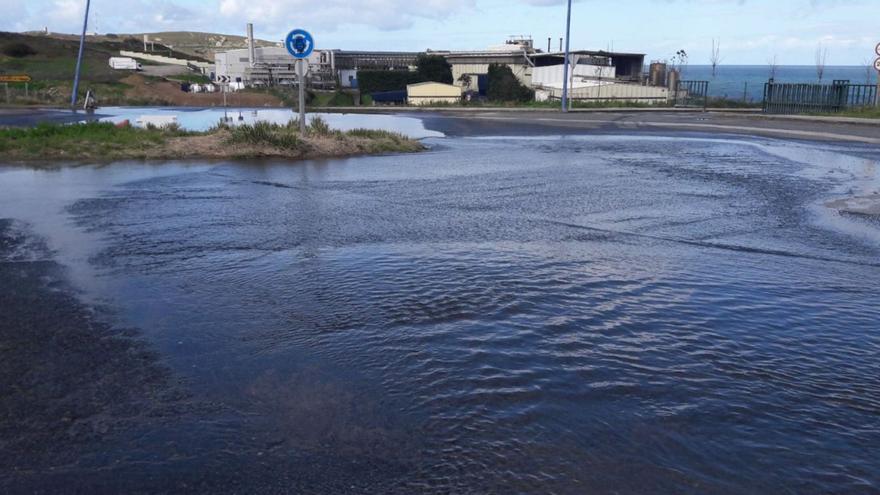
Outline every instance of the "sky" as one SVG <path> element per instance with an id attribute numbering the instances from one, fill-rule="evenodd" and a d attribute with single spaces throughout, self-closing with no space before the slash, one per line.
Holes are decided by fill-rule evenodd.
<path id="1" fill-rule="evenodd" d="M 180 30 L 244 34 L 246 21 L 254 22 L 256 37 L 279 41 L 291 28 L 306 28 L 314 34 L 317 47 L 372 50 L 479 49 L 503 42 L 509 35 L 532 35 L 538 48 L 546 49 L 548 36 L 556 50 L 565 31 L 566 0 L 112 0 L 91 0 L 90 29 L 102 33 L 130 33 Z M 780 65 L 814 65 L 818 48 L 827 51 L 827 65 L 860 65 L 873 63 L 875 45 L 880 42 L 880 0 L 575 0 L 572 12 L 571 48 L 604 49 L 646 53 L 650 60 L 671 59 L 678 49 L 687 51 L 690 65 L 710 64 L 713 38 L 719 42 L 721 64 L 767 64 L 774 56 Z M 86 0 L 0 0 L 0 30 L 13 31 L 48 29 L 54 32 L 79 32 Z"/>

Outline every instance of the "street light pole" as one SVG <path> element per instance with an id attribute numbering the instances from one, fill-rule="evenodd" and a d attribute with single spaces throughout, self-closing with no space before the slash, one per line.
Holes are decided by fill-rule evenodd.
<path id="1" fill-rule="evenodd" d="M 570 61 L 570 37 L 571 15 L 572 0 L 568 0 L 567 5 L 566 37 L 565 44 L 564 68 L 563 79 L 562 108 L 562 112 L 568 112 L 568 100 L 569 98 L 568 93 L 569 89 L 568 84 L 568 77 Z"/>
<path id="2" fill-rule="evenodd" d="M 80 74 L 80 71 L 83 53 L 90 6 L 90 0 L 86 0 L 86 6 L 83 27 L 77 59 L 73 89 L 71 99 L 71 106 L 74 110 L 76 106 Z"/>

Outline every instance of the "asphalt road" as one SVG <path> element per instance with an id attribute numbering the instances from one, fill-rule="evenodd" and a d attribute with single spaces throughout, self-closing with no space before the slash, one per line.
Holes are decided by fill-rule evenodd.
<path id="1" fill-rule="evenodd" d="M 434 128 L 451 135 L 465 135 L 497 133 L 500 127 L 514 134 L 530 134 L 556 128 L 561 132 L 574 130 L 585 131 L 663 131 L 674 130 L 688 132 L 736 134 L 807 140 L 851 142 L 855 143 L 880 144 L 880 122 L 853 123 L 853 119 L 803 118 L 768 117 L 763 115 L 728 112 L 655 111 L 587 112 L 573 112 L 565 114 L 553 111 L 515 110 L 457 110 L 419 113 Z M 96 117 L 59 109 L 0 109 L 0 126 L 28 126 L 43 122 L 72 122 Z M 372 113 L 412 113 L 399 109 L 359 109 Z"/>

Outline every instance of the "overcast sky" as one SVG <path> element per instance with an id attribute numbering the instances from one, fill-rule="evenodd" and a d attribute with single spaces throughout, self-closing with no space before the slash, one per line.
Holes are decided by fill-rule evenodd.
<path id="1" fill-rule="evenodd" d="M 564 32 L 565 0 L 107 0 L 92 0 L 91 27 L 102 33 L 120 33 L 180 30 L 243 34 L 247 20 L 255 23 L 256 36 L 274 41 L 296 26 L 312 30 L 319 47 L 383 50 L 472 49 L 500 43 L 509 35 L 532 35 L 539 47 L 546 48 L 547 37 L 553 37 L 554 50 Z M 712 38 L 720 39 L 722 64 L 763 64 L 776 54 L 779 64 L 813 64 L 819 44 L 828 49 L 828 65 L 859 65 L 874 60 L 874 45 L 880 41 L 880 0 L 580 0 L 573 7 L 572 47 L 642 52 L 652 59 L 668 59 L 680 48 L 690 53 L 690 64 L 708 64 Z M 55 32 L 77 32 L 86 0 L 0 0 L 0 30 L 34 30 L 46 27 Z"/>

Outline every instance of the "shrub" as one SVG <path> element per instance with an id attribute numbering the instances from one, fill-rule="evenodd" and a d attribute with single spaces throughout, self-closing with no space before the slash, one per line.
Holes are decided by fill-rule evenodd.
<path id="1" fill-rule="evenodd" d="M 2 52 L 6 55 L 15 58 L 21 58 L 37 54 L 37 51 L 29 45 L 25 43 L 19 42 L 9 43 L 4 46 Z"/>
<path id="2" fill-rule="evenodd" d="M 406 90 L 407 85 L 425 81 L 419 73 L 402 70 L 363 70 L 358 72 L 358 85 L 362 94 L 370 94 L 378 92 Z"/>
<path id="3" fill-rule="evenodd" d="M 442 55 L 434 55 L 422 54 L 417 57 L 416 65 L 417 67 L 417 72 L 422 82 L 428 81 L 449 84 L 453 83 L 452 67 Z"/>
<path id="4" fill-rule="evenodd" d="M 490 100 L 500 102 L 526 102 L 534 100 L 534 91 L 521 84 L 508 65 L 491 64 L 488 69 L 488 77 L 489 83 L 487 95 Z"/>
<path id="5" fill-rule="evenodd" d="M 324 136 L 329 135 L 332 131 L 330 127 L 327 123 L 323 118 L 319 116 L 314 116 L 309 125 L 309 129 L 313 134 Z"/>
<path id="6" fill-rule="evenodd" d="M 286 149 L 296 149 L 300 144 L 299 136 L 290 128 L 290 125 L 283 126 L 266 122 L 257 122 L 253 125 L 241 125 L 232 128 L 230 140 L 234 143 L 241 143 L 261 146 L 271 146 Z"/>

